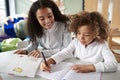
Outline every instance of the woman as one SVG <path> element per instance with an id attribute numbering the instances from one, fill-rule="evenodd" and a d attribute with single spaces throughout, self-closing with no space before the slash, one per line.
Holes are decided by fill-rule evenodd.
<path id="1" fill-rule="evenodd" d="M 46 58 L 47 57 L 48 57 L 56 53 L 67 46 L 71 40 L 71 37 L 67 26 L 68 26 L 67 22 L 69 21 L 69 18 L 62 14 L 61 13 L 59 9 L 55 3 L 51 0 L 39 0 L 35 2 L 34 2 L 31 7 L 29 11 L 27 25 L 28 35 L 30 36 L 30 40 L 31 42 L 29 46 L 23 50 L 19 50 L 14 53 L 19 54 L 28 54 L 28 53 L 33 56 L 35 57 L 39 57 L 41 56 L 41 52 L 43 52 Z M 38 48 L 39 44 L 42 48 L 43 49 Z"/>

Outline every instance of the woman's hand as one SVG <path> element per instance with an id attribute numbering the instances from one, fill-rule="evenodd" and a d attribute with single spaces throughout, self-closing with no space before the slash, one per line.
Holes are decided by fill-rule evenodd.
<path id="1" fill-rule="evenodd" d="M 72 65 L 72 70 L 74 70 L 78 73 L 81 72 L 82 73 L 95 72 L 96 69 L 95 68 L 93 64 L 85 65 L 77 64 L 73 66 Z"/>
<path id="2" fill-rule="evenodd" d="M 36 58 L 40 57 L 40 52 L 38 50 L 34 50 L 29 53 L 25 50 L 18 50 L 13 54 L 23 54 L 27 55 L 28 53 L 28 56 L 32 56 Z"/>
<path id="3" fill-rule="evenodd" d="M 40 70 L 45 71 L 46 71 L 50 72 L 51 70 L 50 66 L 51 64 L 55 64 L 56 62 L 51 58 L 47 60 L 48 67 L 45 63 L 46 62 L 42 62 L 40 65 Z"/>
<path id="4" fill-rule="evenodd" d="M 16 50 L 14 54 L 23 54 L 27 55 L 29 53 L 25 50 L 17 50 L 17 52 Z"/>
<path id="5" fill-rule="evenodd" d="M 32 56 L 36 58 L 39 58 L 41 53 L 40 54 L 39 50 L 34 50 L 32 51 L 27 55 Z"/>

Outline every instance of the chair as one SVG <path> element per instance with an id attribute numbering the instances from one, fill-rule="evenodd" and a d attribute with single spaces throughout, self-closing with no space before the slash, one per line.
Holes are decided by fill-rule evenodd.
<path id="1" fill-rule="evenodd" d="M 110 29 L 110 34 L 108 40 L 109 46 L 113 53 L 119 63 L 120 63 L 120 30 L 117 28 L 114 28 Z"/>
<path id="2" fill-rule="evenodd" d="M 113 51 L 113 49 L 116 50 L 120 50 L 120 30 L 117 28 L 112 28 L 111 30 L 110 28 L 110 33 L 108 41 L 109 45 L 109 46 Z"/>

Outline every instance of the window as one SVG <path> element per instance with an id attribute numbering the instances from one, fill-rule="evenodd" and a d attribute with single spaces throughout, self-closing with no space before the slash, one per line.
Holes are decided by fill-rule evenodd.
<path id="1" fill-rule="evenodd" d="M 0 0 L 0 24 L 2 21 L 6 16 L 6 11 L 5 4 L 5 0 Z"/>

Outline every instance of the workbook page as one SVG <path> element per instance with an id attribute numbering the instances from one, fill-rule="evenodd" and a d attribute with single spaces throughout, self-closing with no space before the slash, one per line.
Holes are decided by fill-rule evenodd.
<path id="1" fill-rule="evenodd" d="M 40 63 L 42 59 L 43 58 L 35 58 L 30 56 L 24 55 L 19 55 L 15 54 L 17 55 L 13 55 L 10 60 L 9 63 L 4 65 L 3 63 L 4 67 L 1 68 L 0 71 L 1 72 L 12 74 L 19 76 L 21 76 L 34 77 L 38 68 Z"/>
<path id="2" fill-rule="evenodd" d="M 43 71 L 38 71 L 37 74 L 38 75 L 47 79 L 52 80 L 61 80 L 66 74 L 70 69 L 73 64 L 74 63 L 65 62 L 61 62 L 61 63 L 54 65 L 51 66 L 51 72 Z"/>
<path id="3" fill-rule="evenodd" d="M 101 73 L 94 72 L 86 73 L 77 73 L 73 70 L 71 70 L 60 80 L 100 80 L 101 78 Z"/>

